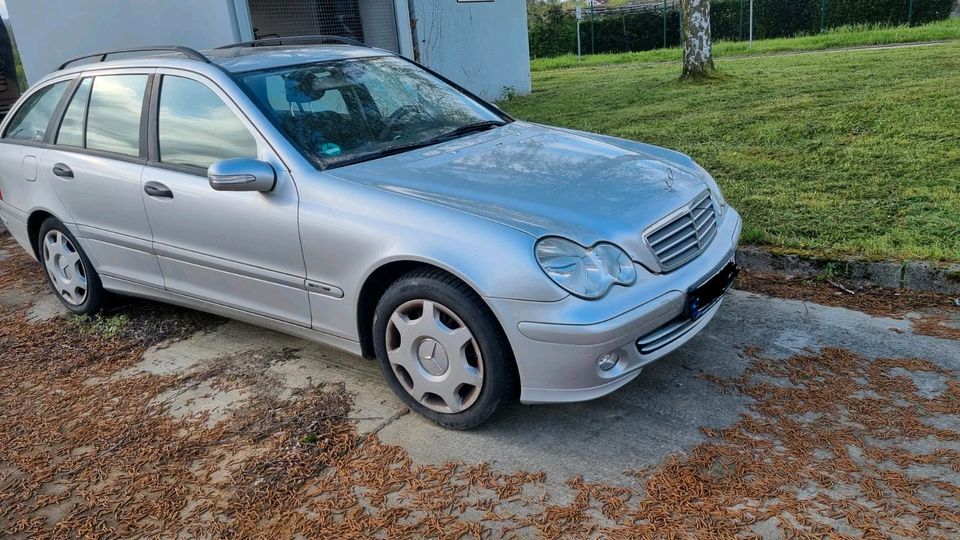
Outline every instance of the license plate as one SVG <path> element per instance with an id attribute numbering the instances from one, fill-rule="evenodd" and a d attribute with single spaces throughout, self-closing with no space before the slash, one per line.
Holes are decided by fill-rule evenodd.
<path id="1" fill-rule="evenodd" d="M 739 266 L 731 260 L 723 269 L 703 283 L 689 291 L 687 297 L 687 313 L 692 320 L 698 319 L 731 288 L 739 272 Z"/>

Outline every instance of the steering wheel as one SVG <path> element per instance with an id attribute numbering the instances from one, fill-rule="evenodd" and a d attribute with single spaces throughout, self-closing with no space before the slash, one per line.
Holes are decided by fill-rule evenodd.
<path id="1" fill-rule="evenodd" d="M 395 111 L 385 120 L 384 125 L 379 135 L 380 140 L 385 140 L 390 133 L 396 126 L 400 120 L 412 114 L 420 112 L 420 107 L 413 105 L 404 105 Z"/>

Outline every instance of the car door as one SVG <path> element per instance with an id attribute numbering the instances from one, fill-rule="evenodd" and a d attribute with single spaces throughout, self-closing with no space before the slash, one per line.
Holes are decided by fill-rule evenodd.
<path id="1" fill-rule="evenodd" d="M 44 198 L 37 186 L 39 162 L 48 134 L 49 125 L 63 97 L 72 83 L 71 78 L 53 81 L 31 93 L 8 120 L 0 144 L 0 198 L 3 202 L 0 206 L 12 235 L 28 250 L 32 239 L 27 238 L 27 213 L 35 206 L 39 206 Z"/>
<path id="2" fill-rule="evenodd" d="M 71 87 L 71 95 L 49 147 L 42 152 L 40 170 L 75 223 L 85 249 L 100 274 L 159 288 L 164 286 L 159 264 L 152 248 L 152 237 L 142 200 L 140 183 L 146 157 L 145 139 L 140 136 L 145 123 L 145 106 L 152 70 L 111 70 L 82 75 Z"/>
<path id="3" fill-rule="evenodd" d="M 305 265 L 299 236 L 297 191 L 289 172 L 267 143 L 223 90 L 202 76 L 177 70 L 158 70 L 152 99 L 150 160 L 143 174 L 143 202 L 152 228 L 154 245 L 168 291 L 189 296 L 306 327 L 311 324 L 308 294 L 305 288 Z M 207 168 L 216 161 L 238 157 L 254 158 L 270 163 L 276 171 L 276 185 L 271 192 L 236 192 L 214 191 L 206 178 Z"/>

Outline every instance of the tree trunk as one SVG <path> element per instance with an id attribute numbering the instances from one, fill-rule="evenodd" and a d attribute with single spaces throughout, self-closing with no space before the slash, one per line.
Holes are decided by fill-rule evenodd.
<path id="1" fill-rule="evenodd" d="M 683 62 L 683 78 L 699 78 L 711 75 L 715 70 L 712 53 L 710 26 L 710 5 L 709 0 L 681 0 L 681 5 L 683 16 L 684 47 Z"/>

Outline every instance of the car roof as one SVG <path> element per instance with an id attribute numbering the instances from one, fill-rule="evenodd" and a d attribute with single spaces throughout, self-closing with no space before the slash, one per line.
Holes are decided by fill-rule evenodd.
<path id="1" fill-rule="evenodd" d="M 57 75 L 80 71 L 150 66 L 181 68 L 189 66 L 196 67 L 213 64 L 231 73 L 238 73 L 308 63 L 397 55 L 391 51 L 365 46 L 333 44 L 329 45 L 280 46 L 242 46 L 189 52 L 199 53 L 200 58 L 171 50 L 143 51 L 107 53 L 111 56 L 100 62 L 96 60 L 99 55 L 91 55 L 90 59 L 77 60 L 69 66 L 52 74 Z M 209 60 L 209 64 L 202 61 L 202 56 Z M 174 49 L 172 46 L 158 49 Z"/>
<path id="2" fill-rule="evenodd" d="M 317 46 L 264 46 L 206 50 L 201 52 L 212 62 L 231 72 L 235 73 L 308 63 L 391 55 L 395 53 L 381 49 L 348 45 L 321 45 Z"/>

